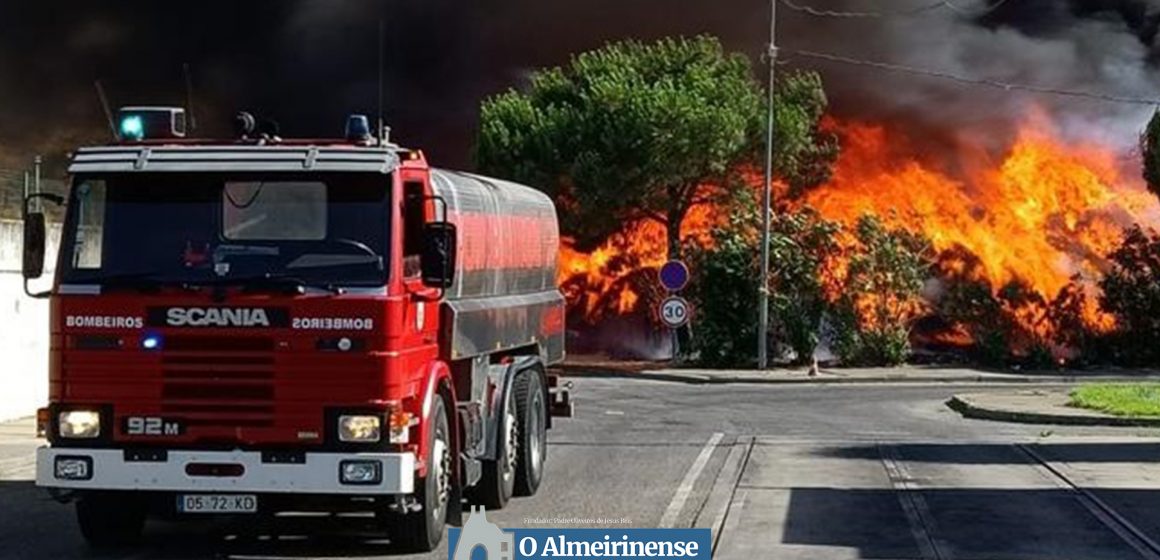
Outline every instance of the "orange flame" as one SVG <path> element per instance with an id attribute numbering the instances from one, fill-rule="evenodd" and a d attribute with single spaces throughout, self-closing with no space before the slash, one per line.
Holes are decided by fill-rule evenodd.
<path id="1" fill-rule="evenodd" d="M 889 226 L 923 234 L 937 252 L 957 251 L 977 258 L 977 270 L 966 270 L 952 260 L 942 265 L 953 272 L 978 275 L 997 291 L 1010 282 L 1019 281 L 1048 303 L 1077 276 L 1084 282 L 1084 291 L 1092 293 L 1106 263 L 1104 257 L 1118 244 L 1123 227 L 1133 223 L 1160 225 L 1160 205 L 1139 180 L 1136 161 L 1121 161 L 1111 148 L 1063 141 L 1045 117 L 1034 116 L 1024 123 L 1008 148 L 995 157 L 976 147 L 960 146 L 932 161 L 907 154 L 909 143 L 886 126 L 828 120 L 827 125 L 842 137 L 842 150 L 831 181 L 812 190 L 799 202 L 817 209 L 823 217 L 850 226 L 863 214 L 876 214 Z M 632 279 L 642 271 L 658 268 L 666 259 L 665 227 L 653 220 L 634 221 L 591 253 L 578 252 L 568 242 L 562 251 L 560 278 L 573 309 L 579 309 L 590 322 L 606 313 L 623 314 L 641 311 L 641 286 Z M 722 218 L 712 207 L 696 206 L 682 226 L 682 237 L 707 244 L 710 231 Z M 1104 332 L 1114 327 L 1114 319 L 1101 313 L 1091 297 L 1083 307 L 1084 320 L 1091 329 Z M 1016 318 L 1034 332 L 1045 335 L 1044 308 L 1015 309 Z"/>
<path id="2" fill-rule="evenodd" d="M 917 159 L 893 155 L 891 137 L 882 125 L 842 124 L 843 150 L 832 180 L 806 196 L 806 203 L 818 209 L 823 216 L 849 224 L 865 213 L 877 214 L 890 225 L 925 235 L 937 251 L 963 249 L 978 259 L 983 277 L 997 290 L 1012 281 L 1022 281 L 1046 301 L 1054 299 L 1076 274 L 1089 282 L 1099 277 L 1106 255 L 1117 245 L 1123 227 L 1134 222 L 1152 223 L 1160 213 L 1160 206 L 1135 177 L 1123 175 L 1113 151 L 1097 146 L 1070 145 L 1059 140 L 1043 119 L 1036 119 L 1024 126 L 997 166 L 977 151 L 958 154 L 968 170 L 961 180 Z M 1090 326 L 1108 329 L 1111 320 L 1090 306 L 1084 311 Z"/>
<path id="3" fill-rule="evenodd" d="M 564 237 L 559 262 L 559 282 L 572 309 L 579 310 L 588 322 L 596 322 L 607 313 L 623 315 L 639 311 L 642 300 L 642 292 L 650 282 L 655 285 L 656 281 L 650 273 L 660 268 L 668 259 L 667 229 L 665 225 L 651 218 L 643 218 L 629 224 L 620 232 L 614 234 L 600 246 L 587 254 L 575 249 L 573 240 Z M 718 209 L 706 204 L 697 204 L 690 209 L 681 226 L 682 242 L 692 241 L 706 247 L 711 241 L 709 233 L 719 219 Z"/>

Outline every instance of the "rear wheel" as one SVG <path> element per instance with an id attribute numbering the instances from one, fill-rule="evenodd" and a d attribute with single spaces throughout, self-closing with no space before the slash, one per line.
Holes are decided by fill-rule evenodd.
<path id="1" fill-rule="evenodd" d="M 518 458 L 520 427 L 518 412 L 515 399 L 515 390 L 509 390 L 502 410 L 503 416 L 497 436 L 496 450 L 497 456 L 495 460 L 483 460 L 482 465 L 482 477 L 471 494 L 475 501 L 490 510 L 496 510 L 504 508 L 514 493 Z"/>
<path id="2" fill-rule="evenodd" d="M 143 530 L 147 512 L 147 504 L 143 496 L 127 492 L 93 492 L 82 495 L 76 503 L 77 517 L 81 532 L 86 541 L 93 547 L 102 548 L 130 545 L 139 541 Z"/>
<path id="3" fill-rule="evenodd" d="M 430 418 L 431 425 L 428 431 L 427 450 L 427 475 L 419 484 L 417 495 L 422 510 L 400 515 L 389 524 L 390 541 L 399 551 L 414 552 L 428 552 L 437 548 L 441 541 L 445 527 L 452 489 L 453 463 L 453 450 L 451 446 L 450 433 L 445 404 L 441 397 L 435 397 Z"/>
<path id="4" fill-rule="evenodd" d="M 530 496 L 536 493 L 542 480 L 547 451 L 546 437 L 547 423 L 547 411 L 543 375 L 538 369 L 529 369 L 520 373 L 515 382 L 514 396 L 516 403 L 518 424 L 520 429 L 515 484 L 515 494 L 521 496 Z"/>

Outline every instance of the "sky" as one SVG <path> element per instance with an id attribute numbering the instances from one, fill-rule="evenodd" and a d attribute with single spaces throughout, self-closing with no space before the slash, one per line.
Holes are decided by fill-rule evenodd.
<path id="1" fill-rule="evenodd" d="M 339 136 L 347 114 L 377 112 L 378 26 L 384 22 L 385 113 L 396 141 L 425 150 L 439 166 L 468 167 L 479 104 L 486 97 L 523 84 L 534 69 L 566 63 L 570 54 L 620 39 L 708 33 L 721 37 L 727 48 L 747 53 L 757 62 L 768 33 L 768 2 L 761 0 L 232 0 L 58 0 L 51 2 L 0 0 L 0 166 L 19 165 L 34 153 L 47 153 L 58 165 L 68 147 L 109 138 L 93 83 L 100 79 L 113 106 L 140 104 L 184 104 L 183 64 L 190 65 L 200 134 L 227 135 L 233 114 L 242 109 L 278 121 L 285 136 Z M 953 4 L 924 11 L 920 17 L 817 17 L 781 4 L 778 34 L 786 69 L 809 68 L 823 72 L 833 111 L 842 117 L 899 121 L 919 133 L 935 129 L 1001 134 L 1033 102 L 1062 117 L 1063 126 L 1077 135 L 1107 136 L 1128 145 L 1152 108 L 1019 94 L 814 60 L 793 54 L 803 48 L 1011 81 L 1139 96 L 1160 96 L 1153 45 L 1160 11 L 1155 0 L 1005 0 L 955 0 Z M 898 11 L 931 4 L 931 0 L 794 0 L 797 4 L 842 11 Z"/>

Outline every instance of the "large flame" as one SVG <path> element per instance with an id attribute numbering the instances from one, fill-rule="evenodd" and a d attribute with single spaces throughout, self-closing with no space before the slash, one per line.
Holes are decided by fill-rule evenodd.
<path id="1" fill-rule="evenodd" d="M 1150 226 L 1160 224 L 1160 205 L 1139 180 L 1138 161 L 1122 157 L 1112 148 L 1063 141 L 1045 117 L 1033 115 L 1005 149 L 991 152 L 967 145 L 933 156 L 907 153 L 913 144 L 887 126 L 829 120 L 826 124 L 842 137 L 842 150 L 831 181 L 810 191 L 802 200 L 791 203 L 811 205 L 826 218 L 851 226 L 863 214 L 877 214 L 886 224 L 924 235 L 938 253 L 971 255 L 974 268 L 957 271 L 986 281 L 997 291 L 1014 281 L 1031 290 L 1045 303 L 1054 300 L 1077 277 L 1084 289 L 1092 291 L 1106 265 L 1104 258 L 1119 242 L 1123 228 L 1135 222 Z M 623 314 L 641 311 L 641 286 L 629 280 L 643 269 L 654 269 L 665 261 L 664 225 L 645 220 L 631 224 L 589 255 L 566 247 L 562 254 L 561 280 L 574 309 L 591 321 L 608 312 Z M 703 241 L 720 216 L 710 208 L 696 208 L 682 226 L 682 235 Z M 1089 301 L 1084 311 L 1084 319 L 1092 329 L 1105 330 L 1114 323 Z M 1027 326 L 1042 322 L 1043 309 L 1021 309 L 1016 313 Z M 944 258 L 944 269 L 956 266 L 952 259 Z"/>
<path id="2" fill-rule="evenodd" d="M 891 157 L 890 140 L 884 127 L 849 123 L 842 127 L 843 151 L 830 183 L 811 192 L 806 201 L 828 218 L 850 223 L 865 212 L 878 215 L 892 225 L 924 234 L 939 251 L 962 248 L 979 259 L 987 279 L 996 287 L 1017 279 L 1025 282 L 1046 299 L 1053 299 L 1074 275 L 1098 277 L 1104 257 L 1119 240 L 1122 227 L 1134 222 L 1150 223 L 1158 214 L 1158 204 L 1136 179 L 1122 176 L 1113 151 L 1091 146 L 1070 146 L 1053 139 L 1049 129 L 1025 127 L 998 165 L 988 165 L 978 153 L 970 161 L 966 179 L 958 179 L 909 157 Z"/>

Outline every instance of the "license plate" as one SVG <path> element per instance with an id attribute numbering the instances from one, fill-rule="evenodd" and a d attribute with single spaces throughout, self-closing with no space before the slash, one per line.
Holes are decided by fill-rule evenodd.
<path id="1" fill-rule="evenodd" d="M 178 496 L 177 508 L 180 513 L 257 513 L 257 495 L 248 494 L 234 495 L 212 494 L 187 494 Z"/>

